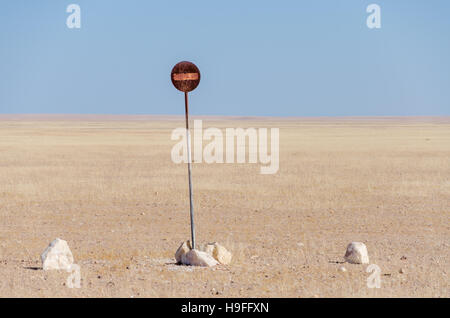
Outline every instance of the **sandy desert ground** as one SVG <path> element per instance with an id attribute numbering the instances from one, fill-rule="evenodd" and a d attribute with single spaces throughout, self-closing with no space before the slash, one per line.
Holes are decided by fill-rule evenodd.
<path id="1" fill-rule="evenodd" d="M 186 165 L 173 163 L 169 155 L 175 142 L 170 139 L 172 129 L 183 126 L 183 117 L 143 116 L 98 116 L 0 115 L 0 297 L 430 297 L 449 297 L 450 198 L 450 117 L 400 118 L 227 118 L 203 117 L 203 127 L 280 127 L 280 169 L 276 175 L 260 175 L 259 164 L 194 164 L 193 175 L 196 215 L 197 239 L 199 243 L 217 241 L 231 250 L 234 256 L 232 264 L 213 268 L 197 268 L 175 265 L 174 253 L 181 242 L 189 238 L 189 209 Z M 81 288 L 67 288 L 68 272 L 42 271 L 40 254 L 56 236 L 67 241 L 81 270 Z M 381 288 L 367 288 L 367 265 L 342 264 L 346 246 L 350 241 L 361 241 L 367 245 L 371 262 L 381 268 Z M 345 266 L 348 272 L 339 272 L 340 266 Z"/>

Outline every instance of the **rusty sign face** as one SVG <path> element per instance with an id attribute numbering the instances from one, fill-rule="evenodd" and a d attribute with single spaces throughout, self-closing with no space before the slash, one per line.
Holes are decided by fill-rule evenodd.
<path id="1" fill-rule="evenodd" d="M 171 79 L 174 86 L 179 90 L 185 92 L 189 92 L 195 89 L 198 85 L 200 81 L 200 72 L 196 65 L 190 62 L 184 61 L 175 65 L 171 73 Z"/>

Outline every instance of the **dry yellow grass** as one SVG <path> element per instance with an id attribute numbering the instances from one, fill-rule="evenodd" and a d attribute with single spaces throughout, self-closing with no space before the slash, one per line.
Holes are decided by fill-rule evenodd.
<path id="1" fill-rule="evenodd" d="M 174 266 L 173 255 L 181 241 L 189 238 L 189 213 L 186 166 L 171 163 L 170 151 L 175 142 L 170 140 L 171 129 L 183 126 L 183 117 L 121 116 L 3 116 L 0 121 L 0 297 L 40 296 L 199 297 L 310 297 L 316 295 L 326 297 L 449 296 L 450 190 L 450 118 L 266 118 L 204 118 L 203 127 L 280 127 L 280 171 L 274 175 L 259 175 L 259 164 L 194 164 L 193 174 L 198 242 L 219 241 L 234 253 L 232 265 L 209 269 Z M 57 237 L 67 240 L 77 262 L 81 267 L 81 289 L 70 289 L 64 286 L 68 273 L 42 272 L 39 256 L 48 243 Z M 339 272 L 346 246 L 351 241 L 362 241 L 367 245 L 371 262 L 378 265 L 382 272 L 380 289 L 368 289 L 366 266 L 345 264 L 347 272 Z"/>

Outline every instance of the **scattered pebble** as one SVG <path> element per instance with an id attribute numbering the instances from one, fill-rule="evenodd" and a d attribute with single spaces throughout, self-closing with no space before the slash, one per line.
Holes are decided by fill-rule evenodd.
<path id="1" fill-rule="evenodd" d="M 369 258 L 366 246 L 364 243 L 358 242 L 350 242 L 352 243 L 348 244 L 346 252 L 344 257 L 345 259 L 348 263 L 357 264 L 368 264 L 369 262 Z"/>
<path id="2" fill-rule="evenodd" d="M 338 270 L 341 272 L 347 272 L 347 269 L 343 266 L 341 266 L 341 268 L 340 266 Z"/>
<path id="3" fill-rule="evenodd" d="M 43 266 L 43 270 L 64 270 L 69 271 L 74 261 L 74 259 L 69 247 L 66 241 L 58 238 L 56 238 L 44 251 L 41 255 L 41 259 Z"/>
<path id="4" fill-rule="evenodd" d="M 221 293 L 219 291 L 214 288 L 212 288 L 211 291 L 211 293 L 215 295 L 219 295 Z"/>

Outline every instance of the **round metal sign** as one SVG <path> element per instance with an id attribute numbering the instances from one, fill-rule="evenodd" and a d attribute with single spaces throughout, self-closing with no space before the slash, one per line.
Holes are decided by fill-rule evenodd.
<path id="1" fill-rule="evenodd" d="M 196 65 L 190 62 L 184 61 L 175 65 L 171 73 L 171 79 L 174 86 L 179 90 L 185 92 L 189 92 L 195 89 L 198 85 L 200 81 L 200 72 Z"/>

